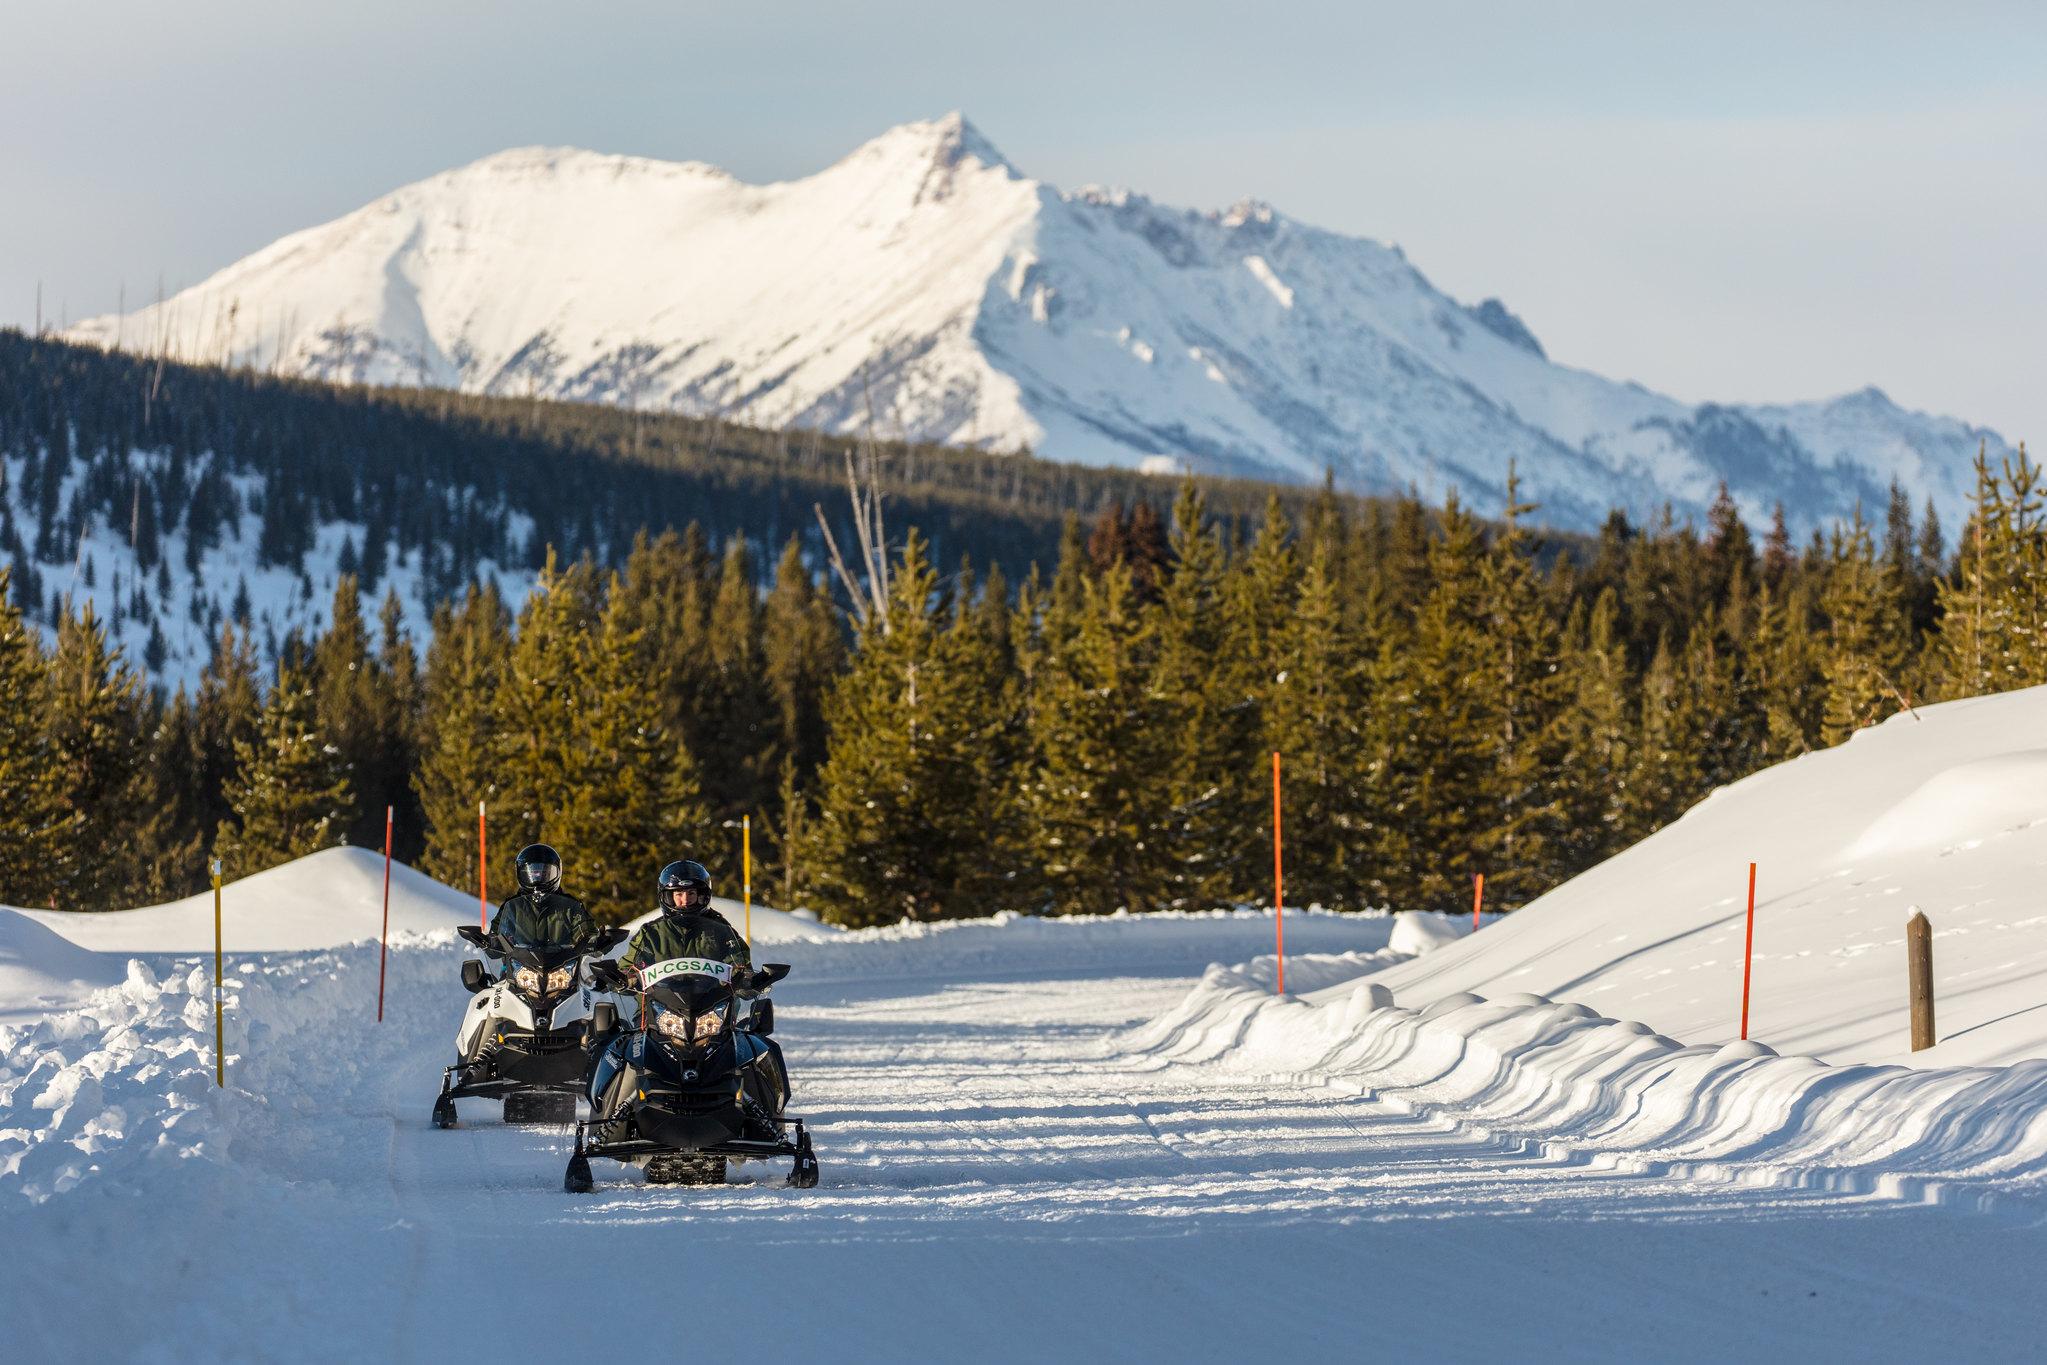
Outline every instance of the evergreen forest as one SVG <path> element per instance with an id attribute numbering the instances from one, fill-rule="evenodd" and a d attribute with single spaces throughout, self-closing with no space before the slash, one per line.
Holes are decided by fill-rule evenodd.
<path id="1" fill-rule="evenodd" d="M 14 846 L 0 900 L 90 910 L 157 902 L 203 889 L 209 856 L 236 878 L 337 843 L 380 847 L 390 808 L 398 856 L 459 888 L 511 888 L 511 852 L 534 840 L 563 850 L 569 888 L 613 922 L 650 909 L 654 870 L 693 855 L 736 891 L 742 817 L 752 821 L 756 894 L 851 926 L 994 912 L 1097 913 L 1271 902 L 1272 754 L 1283 761 L 1289 905 L 1464 909 L 1481 871 L 1492 908 L 1514 908 L 1672 821 L 1715 788 L 1926 703 L 2047 682 L 2047 485 L 2030 461 L 1979 466 L 1976 511 L 1949 546 L 1936 517 L 1894 488 L 1888 505 L 1795 543 L 1780 515 L 1758 536 L 1723 495 L 1704 526 L 1612 515 L 1597 538 L 1560 538 L 1531 529 L 1540 508 L 1445 505 L 1071 468 L 972 452 L 878 447 L 888 550 L 858 581 L 829 575 L 804 514 L 823 501 L 849 547 L 843 442 L 602 409 L 415 391 L 354 390 L 173 366 L 0 334 L 0 455 L 35 485 L 49 525 L 0 525 L 0 810 Z M 37 546 L 91 515 L 194 527 L 239 494 L 229 475 L 260 475 L 266 554 L 304 553 L 299 523 L 339 519 L 375 524 L 439 557 L 442 600 L 419 633 L 369 564 L 339 576 L 328 629 L 259 643 L 245 615 L 217 612 L 214 654 L 197 687 L 167 693 L 107 641 L 106 624 L 35 582 Z M 508 602 L 475 562 L 533 555 L 540 589 Z M 492 865 L 477 868 L 477 803 L 490 811 Z M 163 453 L 142 491 L 128 455 Z M 514 511 L 536 534 L 512 544 Z"/>

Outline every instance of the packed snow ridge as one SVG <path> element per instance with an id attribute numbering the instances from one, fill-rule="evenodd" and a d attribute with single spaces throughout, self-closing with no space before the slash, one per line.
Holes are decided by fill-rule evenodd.
<path id="1" fill-rule="evenodd" d="M 1092 464 L 1228 473 L 1384 492 L 1414 487 L 1433 500 L 1454 487 L 1485 509 L 1499 506 L 1510 460 L 1552 524 L 1590 528 L 1617 504 L 1644 520 L 1669 501 L 1680 516 L 1701 514 L 1723 480 L 1753 522 L 1782 500 L 1797 527 L 1876 507 L 1893 478 L 1958 519 L 1979 445 L 2006 453 L 1999 436 L 1956 420 L 1903 411 L 1875 388 L 1823 402 L 1779 406 L 1691 405 L 1549 361 L 1531 329 L 1496 298 L 1465 306 L 1436 289 L 1392 245 L 1311 228 L 1252 200 L 1215 214 L 1169 208 L 1126 190 L 1060 190 L 1022 175 L 958 113 L 893 129 L 805 180 L 751 186 L 714 167 L 547 147 L 514 149 L 401 189 L 336 221 L 293 234 L 156 306 L 78 324 L 73 339 L 340 381 L 448 386 L 481 393 L 604 401 L 645 409 L 961 444 Z"/>

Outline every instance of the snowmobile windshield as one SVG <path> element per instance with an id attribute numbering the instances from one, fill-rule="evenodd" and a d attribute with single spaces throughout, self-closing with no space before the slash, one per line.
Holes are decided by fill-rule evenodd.
<path id="1" fill-rule="evenodd" d="M 551 970 L 572 963 L 583 954 L 583 946 L 577 943 L 528 942 L 516 937 L 505 937 L 505 950 L 501 955 L 510 963 L 543 971 Z"/>

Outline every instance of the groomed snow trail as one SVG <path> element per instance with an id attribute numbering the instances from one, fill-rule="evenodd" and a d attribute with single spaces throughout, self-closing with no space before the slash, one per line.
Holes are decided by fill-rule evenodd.
<path id="1" fill-rule="evenodd" d="M 240 1063 L 266 1095 L 262 1118 L 239 1119 L 229 1162 L 182 1161 L 141 1180 L 90 1180 L 35 1207 L 0 1211 L 11 1249 L 5 1306 L 12 1357 L 130 1360 L 541 1360 L 651 1350 L 826 1361 L 1248 1358 L 1441 1360 L 2016 1359 L 2038 1356 L 2036 1286 L 2047 1238 L 2024 1223 L 1858 1196 L 1687 1182 L 1542 1159 L 1456 1127 L 1305 1083 L 1168 1060 L 1143 1046 L 1140 1025 L 1169 1011 L 1195 982 L 1189 952 L 1260 932 L 1219 922 L 1195 941 L 1168 924 L 1130 928 L 1090 967 L 1073 945 L 1106 941 L 1112 930 L 1019 936 L 1038 971 L 999 971 L 948 943 L 864 944 L 868 967 L 839 945 L 786 945 L 799 972 L 776 990 L 780 1030 L 825 1167 L 819 1190 L 784 1189 L 781 1168 L 746 1167 L 719 1190 L 657 1189 L 604 1162 L 593 1196 L 562 1195 L 563 1133 L 505 1129 L 491 1104 L 464 1104 L 460 1130 L 434 1131 L 426 1119 L 460 998 L 451 948 L 394 954 L 395 1003 L 384 1029 L 345 1017 L 328 1034 L 346 1065 L 290 1054 Z M 354 994 L 374 953 L 319 958 L 327 990 Z M 1367 950 L 1384 925 L 1350 930 Z"/>

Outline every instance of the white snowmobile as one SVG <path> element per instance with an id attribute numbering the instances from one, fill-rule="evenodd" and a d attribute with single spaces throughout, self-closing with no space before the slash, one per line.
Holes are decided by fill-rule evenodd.
<path id="1" fill-rule="evenodd" d="M 471 958 L 462 963 L 462 981 L 473 995 L 457 1033 L 458 1062 L 447 1068 L 433 1114 L 435 1127 L 450 1128 L 457 1124 L 457 1098 L 502 1099 L 506 1123 L 573 1124 L 590 1061 L 586 1046 L 590 1018 L 601 1003 L 616 1007 L 617 997 L 594 987 L 585 961 L 613 950 L 629 938 L 626 928 L 607 928 L 584 940 L 560 946 L 519 943 L 468 925 L 457 930 L 464 939 L 510 968 L 502 978 L 493 978 L 484 963 Z"/>

